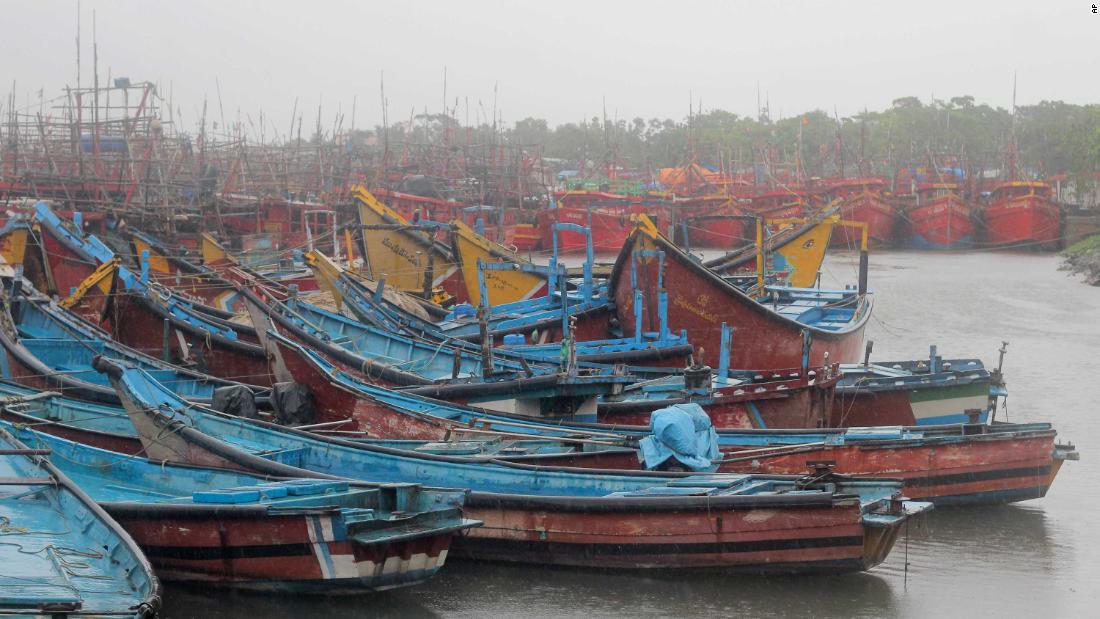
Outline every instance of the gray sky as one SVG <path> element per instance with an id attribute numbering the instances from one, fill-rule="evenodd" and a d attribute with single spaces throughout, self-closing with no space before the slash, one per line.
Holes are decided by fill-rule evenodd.
<path id="1" fill-rule="evenodd" d="M 770 99 L 773 116 L 820 108 L 846 115 L 868 108 L 881 109 L 896 97 L 945 98 L 965 94 L 998 106 L 1011 106 L 1013 71 L 1018 72 L 1018 104 L 1056 98 L 1075 103 L 1100 102 L 1100 15 L 1091 14 L 1091 0 L 863 2 L 733 2 L 553 0 L 535 3 L 476 1 L 315 2 L 207 0 L 82 0 L 83 82 L 90 85 L 92 12 L 96 12 L 101 73 L 159 82 L 165 96 L 170 89 L 187 125 L 195 122 L 205 95 L 216 115 L 218 78 L 227 119 L 261 110 L 285 133 L 296 96 L 309 128 L 322 101 L 327 125 L 339 105 L 350 123 L 351 100 L 357 96 L 357 127 L 381 122 L 379 79 L 383 70 L 391 123 L 408 118 L 411 109 L 441 111 L 444 71 L 447 66 L 449 106 L 458 98 L 457 118 L 475 120 L 480 106 L 491 114 L 494 84 L 499 84 L 498 107 L 507 124 L 531 115 L 559 123 L 600 115 L 605 97 L 609 117 L 686 117 L 690 90 L 705 109 L 721 108 L 744 115 L 756 113 L 757 82 Z M 75 83 L 76 0 L 0 0 L 5 29 L 0 41 L 0 92 L 8 93 L 14 80 L 21 105 L 43 87 L 47 96 Z"/>

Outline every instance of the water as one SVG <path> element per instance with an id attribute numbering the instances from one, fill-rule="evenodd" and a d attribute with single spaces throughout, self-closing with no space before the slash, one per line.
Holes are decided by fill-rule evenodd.
<path id="1" fill-rule="evenodd" d="M 866 337 L 875 341 L 873 358 L 881 361 L 925 357 L 931 342 L 947 357 L 979 357 L 993 365 L 1002 340 L 1010 341 L 1004 367 L 1010 393 L 1002 420 L 1056 422 L 1060 440 L 1076 442 L 1083 460 L 1066 463 L 1046 498 L 1008 506 L 936 510 L 913 527 L 884 564 L 867 573 L 832 577 L 750 577 L 713 574 L 655 578 L 637 574 L 450 562 L 438 577 L 417 588 L 348 599 L 290 599 L 168 586 L 165 597 L 166 618 L 299 617 L 317 613 L 355 617 L 503 617 L 681 616 L 818 617 L 922 617 L 926 616 L 1083 617 L 1100 615 L 1100 560 L 1095 552 L 1100 533 L 1093 525 L 1100 510 L 1100 432 L 1093 387 L 1100 353 L 1100 289 L 1087 286 L 1057 270 L 1057 256 L 1023 254 L 878 252 L 872 256 L 871 283 L 877 303 Z M 839 254 L 828 259 L 823 279 L 827 285 L 855 281 L 858 261 L 854 254 Z"/>

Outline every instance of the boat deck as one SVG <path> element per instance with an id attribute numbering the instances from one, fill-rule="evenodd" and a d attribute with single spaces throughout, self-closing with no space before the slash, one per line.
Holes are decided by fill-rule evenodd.
<path id="1" fill-rule="evenodd" d="M 144 599 L 135 591 L 140 588 L 122 575 L 115 562 L 115 554 L 125 549 L 118 538 L 100 539 L 105 530 L 94 526 L 95 515 L 77 504 L 77 499 L 55 485 L 56 481 L 21 457 L 0 457 L 0 566 L 0 612 L 46 606 L 86 610 L 119 609 L 119 598 L 132 597 L 132 607 L 141 604 Z"/>

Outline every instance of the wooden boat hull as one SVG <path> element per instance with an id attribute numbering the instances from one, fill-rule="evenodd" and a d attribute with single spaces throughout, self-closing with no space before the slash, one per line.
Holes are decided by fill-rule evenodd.
<path id="1" fill-rule="evenodd" d="M 689 399 L 702 406 L 716 429 L 783 428 L 818 428 L 826 425 L 834 397 L 833 393 L 837 377 L 827 375 L 824 369 L 818 369 L 818 378 L 808 380 L 798 377 L 786 380 L 776 380 L 715 389 L 710 396 Z M 627 400 L 611 403 L 606 401 L 599 403 L 597 420 L 601 423 L 617 425 L 649 426 L 652 411 L 683 401 L 661 400 L 644 400 Z"/>
<path id="2" fill-rule="evenodd" d="M 823 220 L 777 230 L 765 240 L 765 257 L 767 272 L 785 272 L 788 285 L 805 288 L 815 286 L 831 238 L 836 232 L 836 217 L 827 217 Z M 708 267 L 723 275 L 730 275 L 751 273 L 757 270 L 754 240 L 749 245 L 727 255 L 704 263 Z"/>
<path id="3" fill-rule="evenodd" d="M 723 450 L 726 461 L 719 469 L 724 472 L 759 473 L 791 473 L 805 470 L 808 461 L 833 461 L 837 471 L 847 474 L 887 476 L 903 480 L 905 496 L 918 500 L 930 500 L 939 505 L 1006 503 L 1041 498 L 1046 494 L 1062 461 L 1056 455 L 1053 431 L 1001 436 L 993 434 L 959 438 L 957 442 L 942 442 L 899 449 L 886 440 L 880 445 L 852 446 L 826 446 L 773 456 L 757 453 L 738 458 L 735 450 Z"/>
<path id="4" fill-rule="evenodd" d="M 104 378 L 91 368 L 95 355 L 103 355 L 122 360 L 131 365 L 155 371 L 182 396 L 192 400 L 209 401 L 215 388 L 235 383 L 178 367 L 147 356 L 107 338 L 107 334 L 57 308 L 50 307 L 43 298 L 16 298 L 11 311 L 0 314 L 0 320 L 11 328 L 0 328 L 0 345 L 4 349 L 0 364 L 0 373 L 6 378 L 36 389 L 57 391 L 80 399 L 111 404 L 118 404 L 117 395 Z M 17 339 L 10 336 L 17 330 L 22 336 Z M 249 387 L 256 394 L 261 388 Z"/>
<path id="5" fill-rule="evenodd" d="M 333 536 L 334 514 L 299 514 L 275 515 L 266 510 L 168 509 L 155 505 L 107 503 L 105 508 L 138 542 L 162 578 L 169 581 L 200 582 L 250 590 L 286 593 L 362 593 L 418 584 L 432 577 L 445 564 L 453 533 L 400 541 L 365 545 Z"/>
<path id="6" fill-rule="evenodd" d="M 885 438 L 860 444 L 814 445 L 762 448 L 758 445 L 723 445 L 723 462 L 717 471 L 725 473 L 768 474 L 797 474 L 806 470 L 810 462 L 830 461 L 837 473 L 861 476 L 887 476 L 902 480 L 904 494 L 911 499 L 931 501 L 937 505 L 1001 504 L 1042 498 L 1048 492 L 1064 460 L 1073 459 L 1072 446 L 1056 445 L 1054 430 L 1030 430 L 983 433 L 979 426 L 969 435 L 961 428 L 956 438 L 907 444 Z M 552 466 L 638 469 L 640 464 L 628 454 L 589 452 L 588 453 L 517 457 L 517 461 Z"/>
<path id="7" fill-rule="evenodd" d="M 200 469 L 97 450 L 23 430 L 19 431 L 64 460 L 61 467 L 70 472 L 143 548 L 162 578 L 178 581 L 205 582 L 238 588 L 281 592 L 360 593 L 416 584 L 432 576 L 441 567 L 454 534 L 477 524 L 461 517 L 465 491 L 427 489 L 415 484 L 378 485 L 275 480 L 269 475 L 243 475 L 227 468 Z"/>
<path id="8" fill-rule="evenodd" d="M 692 248 L 729 250 L 741 246 L 747 242 L 751 242 L 745 221 L 731 216 L 719 216 L 699 216 L 693 217 L 688 229 L 688 242 Z"/>
<path id="9" fill-rule="evenodd" d="M 828 426 L 833 427 L 852 427 L 898 425 L 926 425 L 956 423 L 964 423 L 969 421 L 966 410 L 979 410 L 979 421 L 983 421 L 989 408 L 990 386 L 988 381 L 968 382 L 960 380 L 955 383 L 927 388 L 915 388 L 911 385 L 900 385 L 895 389 L 866 388 L 838 389 L 832 402 Z"/>
<path id="10" fill-rule="evenodd" d="M 871 297 L 862 297 L 850 326 L 834 331 L 814 328 L 784 317 L 746 295 L 664 239 L 639 228 L 618 257 L 609 286 L 624 333 L 629 337 L 635 333 L 635 291 L 631 281 L 631 262 L 638 251 L 663 251 L 665 256 L 663 280 L 668 296 L 668 328 L 672 331 L 687 330 L 689 339 L 697 351 L 703 349 L 711 355 L 705 359 L 713 365 L 721 348 L 721 326 L 724 322 L 734 330 L 729 362 L 733 368 L 778 368 L 801 367 L 803 363 L 804 330 L 811 335 L 807 365 L 816 366 L 857 361 L 863 347 L 863 332 L 871 312 Z M 642 330 L 658 331 L 656 304 L 661 260 L 641 256 L 637 261 L 638 285 L 646 304 L 642 313 Z"/>
<path id="11" fill-rule="evenodd" d="M 709 487 L 699 490 L 687 476 L 568 471 L 466 461 L 311 438 L 289 435 L 290 430 L 267 430 L 267 444 L 306 440 L 302 476 L 315 466 L 344 477 L 416 475 L 424 481 L 446 479 L 473 489 L 466 501 L 465 514 L 484 521 L 483 535 L 470 534 L 456 542 L 456 550 L 480 559 L 601 568 L 659 569 L 664 568 L 711 568 L 754 571 L 848 571 L 868 569 L 884 559 L 907 516 L 927 507 L 901 501 L 892 482 L 838 480 L 838 486 L 800 486 L 802 493 L 771 492 L 738 494 L 740 485 L 756 478 L 708 479 Z M 165 396 L 150 395 L 119 368 L 103 367 L 123 396 L 128 412 L 150 450 L 175 457 L 222 459 L 254 472 L 291 474 L 294 469 L 241 451 L 189 427 L 167 436 L 164 430 L 169 419 L 152 402 Z M 796 479 L 789 477 L 760 482 L 792 489 Z M 324 462 L 313 460 L 312 449 L 324 448 Z M 863 505 L 863 491 L 878 497 Z M 545 479 L 532 485 L 532 474 Z"/>
<path id="12" fill-rule="evenodd" d="M 622 248 L 633 228 L 632 215 L 646 214 L 657 225 L 668 221 L 668 217 L 662 215 L 663 208 L 651 208 L 643 204 L 618 204 L 610 206 L 592 206 L 590 210 L 585 204 L 564 204 L 555 208 L 544 209 L 537 214 L 537 225 L 542 236 L 541 247 L 546 252 L 554 247 L 553 224 L 562 223 L 574 224 L 584 227 L 590 227 L 594 252 L 600 253 L 618 252 Z M 557 246 L 560 254 L 583 254 L 586 250 L 586 238 L 582 233 L 566 230 L 558 233 Z"/>
<path id="13" fill-rule="evenodd" d="M 440 287 L 459 302 L 466 302 L 466 293 L 458 266 L 450 252 L 433 238 L 414 229 L 412 225 L 397 213 L 379 202 L 364 187 L 355 187 L 352 191 L 358 202 L 360 223 L 363 227 L 362 232 L 363 250 L 373 280 L 385 278 L 387 285 L 399 290 L 431 297 L 433 288 Z"/>
<path id="14" fill-rule="evenodd" d="M 541 236 L 536 225 L 529 223 L 518 223 L 514 226 L 511 238 L 511 244 L 518 251 L 532 251 L 540 248 L 541 240 Z"/>
<path id="15" fill-rule="evenodd" d="M 459 264 L 469 303 L 476 307 L 481 305 L 481 293 L 479 281 L 484 281 L 489 304 L 493 306 L 525 300 L 546 295 L 548 290 L 546 277 L 531 270 L 522 270 L 522 265 L 531 265 L 506 248 L 492 242 L 458 221 L 452 223 L 451 243 Z M 481 280 L 479 280 L 479 262 L 487 264 L 503 263 L 516 265 L 516 270 L 481 270 Z"/>
<path id="16" fill-rule="evenodd" d="M 903 480 L 906 497 L 943 504 L 1005 503 L 1045 497 L 1064 459 L 1073 459 L 1071 446 L 1054 444 L 1055 432 L 1044 424 L 1021 425 L 999 424 L 991 427 L 958 425 L 955 434 L 926 430 L 924 440 L 894 440 L 886 433 L 876 440 L 873 432 L 865 432 L 867 439 L 830 444 L 798 442 L 764 448 L 757 444 L 727 444 L 722 447 L 723 459 L 719 472 L 758 474 L 798 474 L 806 470 L 809 462 L 832 461 L 836 472 L 847 475 L 888 476 Z M 64 410 L 55 414 L 57 421 L 46 420 L 43 413 L 21 413 L 10 403 L 0 407 L 0 417 L 13 423 L 34 425 L 34 430 L 121 453 L 140 454 L 143 446 L 135 434 L 126 435 L 68 424 L 68 416 Z M 642 465 L 633 450 L 612 450 L 497 457 L 503 460 L 544 466 L 615 470 L 640 470 Z M 72 413 L 85 424 L 105 416 L 101 412 L 80 410 Z M 62 408 L 81 404 L 63 401 Z M 132 426 L 123 431 L 133 432 Z"/>
<path id="17" fill-rule="evenodd" d="M 880 194 L 869 192 L 863 192 L 845 197 L 840 206 L 840 215 L 843 220 L 861 222 L 867 224 L 869 244 L 873 247 L 887 247 L 894 244 L 894 237 L 897 220 L 897 210 L 893 205 L 883 200 Z M 861 243 L 861 231 L 856 228 L 841 226 L 834 231 L 830 246 L 836 247 L 858 249 Z"/>
<path id="18" fill-rule="evenodd" d="M 201 268 L 190 264 L 184 264 L 179 260 L 167 255 L 158 247 L 137 235 L 130 235 L 130 242 L 136 256 L 141 257 L 144 252 L 148 252 L 148 271 L 150 279 L 194 299 L 199 299 L 203 304 L 225 312 L 235 312 L 240 310 L 239 297 L 232 283 L 213 276 L 210 272 L 203 272 Z"/>
<path id="19" fill-rule="evenodd" d="M 865 528 L 855 510 L 807 507 L 794 511 L 751 507 L 735 510 L 712 507 L 661 509 L 650 508 L 630 516 L 617 511 L 597 511 L 578 501 L 575 506 L 540 507 L 537 501 L 485 500 L 473 494 L 467 504 L 470 516 L 483 521 L 485 525 L 454 543 L 458 556 L 503 562 L 622 569 L 716 569 L 755 572 L 841 572 L 866 570 L 882 561 L 899 531 Z"/>
<path id="20" fill-rule="evenodd" d="M 1056 250 L 1061 240 L 1061 212 L 1057 205 L 1038 195 L 1013 197 L 994 202 L 984 209 L 983 214 L 986 231 L 986 240 L 990 245 L 1005 246 L 1019 246 L 1024 248 L 1048 251 Z"/>
<path id="21" fill-rule="evenodd" d="M 271 386 L 273 379 L 266 354 L 258 344 L 248 341 L 241 336 L 233 340 L 205 331 L 174 316 L 156 301 L 140 293 L 127 293 L 114 296 L 113 306 L 102 326 L 116 341 L 147 355 L 160 358 L 172 364 L 193 367 L 197 371 L 229 380 L 263 386 Z"/>
<path id="22" fill-rule="evenodd" d="M 909 244 L 915 248 L 939 250 L 967 248 L 974 240 L 973 210 L 971 205 L 956 194 L 947 194 L 933 199 L 923 204 L 909 208 L 906 213 L 910 231 Z"/>

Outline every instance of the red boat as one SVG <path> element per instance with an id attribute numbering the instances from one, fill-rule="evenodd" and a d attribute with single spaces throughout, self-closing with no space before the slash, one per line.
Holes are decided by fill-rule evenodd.
<path id="1" fill-rule="evenodd" d="M 305 250 L 313 247 L 332 254 L 335 243 L 342 242 L 334 238 L 337 229 L 336 214 L 333 208 L 325 204 L 272 198 L 260 198 L 230 194 L 221 196 L 223 204 L 219 205 L 217 221 L 209 221 L 208 230 L 224 229 L 232 241 L 248 244 L 252 237 L 270 236 L 269 241 L 259 242 L 253 246 L 244 246 L 234 249 L 254 251 L 261 254 L 267 251 L 279 253 L 296 249 Z"/>
<path id="2" fill-rule="evenodd" d="M 163 289 L 159 291 L 131 291 L 118 293 L 113 296 L 100 326 L 117 341 L 150 356 L 157 357 L 174 364 L 191 367 L 203 373 L 239 382 L 269 387 L 273 382 L 267 355 L 256 339 L 254 330 L 213 317 L 195 313 Z"/>
<path id="3" fill-rule="evenodd" d="M 895 206 L 884 199 L 883 194 L 887 183 L 881 178 L 865 178 L 863 179 L 844 179 L 833 184 L 828 196 L 839 201 L 840 215 L 842 220 L 866 223 L 868 228 L 868 241 L 872 246 L 883 247 L 894 243 L 894 231 L 897 220 L 897 211 Z M 861 241 L 861 230 L 839 225 L 834 231 L 831 242 L 833 247 L 859 248 Z"/>
<path id="4" fill-rule="evenodd" d="M 445 457 L 317 437 L 289 430 L 267 430 L 249 451 L 269 453 L 291 444 L 301 446 L 300 476 L 315 476 L 321 468 L 328 474 L 395 482 L 413 478 L 432 484 L 470 488 L 463 513 L 485 524 L 455 541 L 455 551 L 475 559 L 597 568 L 655 569 L 716 568 L 757 572 L 848 571 L 868 569 L 884 560 L 906 519 L 930 506 L 901 500 L 900 485 L 890 480 L 853 480 L 841 477 L 743 477 L 714 478 L 674 473 L 581 472 L 489 461 L 479 465 Z M 157 456 L 194 465 L 217 460 L 252 472 L 292 474 L 289 467 L 248 452 L 175 421 L 160 408 L 178 411 L 187 404 L 122 385 L 112 373 L 113 384 L 128 395 L 122 398 L 143 440 Z M 240 438 L 253 428 L 241 428 Z"/>
<path id="5" fill-rule="evenodd" d="M 835 472 L 852 475 L 887 476 L 903 480 L 905 495 L 911 499 L 932 501 L 939 505 L 1006 503 L 1041 498 L 1046 494 L 1064 462 L 1079 458 L 1074 446 L 1055 443 L 1056 433 L 1048 424 L 999 424 L 990 426 L 953 426 L 912 428 L 922 438 L 915 440 L 898 440 L 907 430 L 898 428 L 868 429 L 859 440 L 834 440 L 832 444 L 815 443 L 807 436 L 803 444 L 722 446 L 723 461 L 718 471 L 757 474 L 799 473 L 811 462 L 831 462 Z M 637 461 L 598 452 L 517 457 L 512 460 L 549 466 L 600 467 L 604 468 L 637 467 Z M 847 433 L 840 431 L 831 435 L 839 438 Z"/>
<path id="6" fill-rule="evenodd" d="M 839 365 L 825 368 L 815 368 L 809 372 L 803 372 L 799 369 L 787 369 L 755 373 L 753 380 L 736 380 L 727 386 L 719 385 L 707 390 L 705 395 L 687 395 L 683 392 L 662 393 L 655 390 L 649 393 L 667 396 L 661 399 L 620 399 L 605 397 L 598 405 L 598 422 L 611 425 L 647 427 L 650 422 L 650 414 L 655 410 L 688 401 L 701 405 L 715 427 L 721 429 L 777 428 L 815 428 L 827 425 L 836 385 L 840 377 Z M 646 388 L 653 389 L 657 385 L 651 380 Z"/>
<path id="7" fill-rule="evenodd" d="M 98 261 L 81 249 L 75 225 L 63 221 L 46 208 L 42 211 L 50 218 L 35 226 L 23 221 L 9 221 L 0 240 L 5 262 L 14 267 L 21 267 L 24 275 L 36 289 L 65 299 L 75 293 L 84 300 L 74 311 L 94 323 L 99 321 L 103 316 L 115 287 L 114 270 L 106 266 L 97 273 Z"/>
<path id="8" fill-rule="evenodd" d="M 747 439 L 743 445 L 722 445 L 723 459 L 719 472 L 738 472 L 759 474 L 804 472 L 809 461 L 832 461 L 835 473 L 874 476 L 886 475 L 904 480 L 905 496 L 942 503 L 1002 503 L 1044 497 L 1064 462 L 1078 457 L 1072 445 L 1055 444 L 1056 432 L 1047 424 L 999 424 L 989 426 L 952 426 L 911 428 L 855 429 L 860 438 L 852 439 L 846 430 L 788 431 L 788 443 L 763 446 L 751 442 L 752 431 L 737 433 Z M 125 433 L 104 429 L 101 420 L 112 416 L 92 405 L 68 401 L 52 402 L 54 396 L 0 407 L 0 417 L 12 423 L 25 424 L 41 432 L 116 452 L 135 455 L 143 453 L 142 443 L 128 423 Z M 642 467 L 633 449 L 609 449 L 605 450 L 527 455 L 495 455 L 500 460 L 547 466 L 623 470 L 638 470 Z M 915 430 L 921 436 L 901 439 L 907 430 Z M 835 436 L 837 440 L 821 442 L 820 436 Z M 648 428 L 638 427 L 638 433 L 645 433 Z"/>
<path id="9" fill-rule="evenodd" d="M 718 428 L 743 428 L 766 427 L 802 428 L 819 427 L 827 422 L 838 373 L 835 367 L 820 368 L 808 377 L 794 370 L 770 373 L 767 380 L 715 389 L 712 394 L 697 399 Z M 274 356 L 280 360 L 294 382 L 307 386 L 314 393 L 319 423 L 351 418 L 373 436 L 410 439 L 443 440 L 452 433 L 468 427 L 464 423 L 401 411 L 362 394 L 335 380 L 299 347 L 308 347 L 310 343 L 288 329 L 283 329 L 285 338 L 268 338 L 277 351 Z M 648 425 L 650 411 L 685 400 L 681 399 L 604 401 L 598 404 L 598 422 L 617 426 L 637 426 L 640 430 Z M 372 385 L 386 385 L 390 383 L 377 369 L 369 368 L 364 372 L 331 355 L 323 355 L 328 362 L 357 380 L 370 379 Z M 455 389 L 454 395 L 436 394 L 424 387 L 414 393 L 460 402 L 470 399 Z M 480 390 L 493 389 L 491 385 Z"/>
<path id="10" fill-rule="evenodd" d="M 923 249 L 958 249 L 970 246 L 974 238 L 973 205 L 963 197 L 960 187 L 957 183 L 932 183 L 917 186 L 916 201 L 906 212 L 910 232 L 909 241 L 912 246 Z"/>
<path id="11" fill-rule="evenodd" d="M 681 240 L 683 245 L 695 248 L 732 250 L 750 242 L 754 233 L 746 228 L 748 224 L 741 209 L 736 205 L 732 197 L 721 195 L 716 195 L 676 200 L 673 204 L 673 210 L 676 215 L 676 237 Z"/>
<path id="12" fill-rule="evenodd" d="M 872 297 L 861 292 L 787 288 L 768 288 L 768 294 L 778 296 L 774 304 L 767 297 L 758 301 L 691 257 L 651 228 L 638 227 L 618 256 L 608 286 L 625 336 L 633 336 L 636 330 L 635 291 L 639 291 L 643 304 L 640 313 L 642 331 L 656 331 L 660 328 L 657 308 L 661 294 L 667 294 L 667 328 L 674 332 L 685 329 L 699 356 L 702 348 L 711 364 L 720 356 L 722 323 L 734 329 L 729 364 L 732 368 L 779 368 L 819 366 L 832 362 L 842 363 L 857 362 L 862 351 L 864 331 L 872 310 Z"/>
<path id="13" fill-rule="evenodd" d="M 1025 247 L 1049 251 L 1057 250 L 1061 237 L 1061 210 L 1052 198 L 1052 188 L 1049 184 L 1038 181 L 1010 181 L 999 184 L 993 189 L 989 205 L 983 210 L 987 242 L 992 245 Z"/>
<path id="14" fill-rule="evenodd" d="M 541 246 L 544 251 L 552 250 L 554 243 L 552 224 L 567 223 L 590 227 L 594 251 L 599 252 L 617 252 L 622 248 L 633 227 L 631 215 L 645 214 L 659 226 L 668 222 L 667 207 L 639 201 L 626 196 L 601 192 L 571 191 L 556 194 L 557 207 L 544 209 L 538 213 L 538 227 L 542 237 Z M 557 243 L 559 253 L 566 254 L 584 253 L 586 247 L 584 234 L 572 231 L 563 231 L 558 234 Z"/>
<path id="15" fill-rule="evenodd" d="M 801 217 L 805 214 L 803 209 L 808 200 L 802 193 L 788 189 L 772 189 L 748 198 L 746 208 L 750 213 L 770 219 L 780 219 Z"/>

